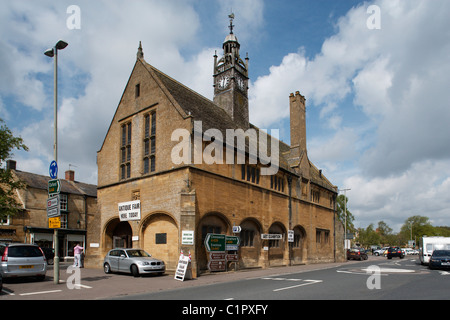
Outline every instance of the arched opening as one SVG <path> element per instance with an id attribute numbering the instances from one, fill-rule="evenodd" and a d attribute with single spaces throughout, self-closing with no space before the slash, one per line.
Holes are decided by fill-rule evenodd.
<path id="1" fill-rule="evenodd" d="M 156 213 L 149 216 L 142 224 L 142 241 L 143 249 L 149 253 L 154 257 L 164 261 L 167 269 L 172 270 L 176 269 L 177 261 L 178 255 L 179 257 L 178 244 L 179 239 L 177 225 L 174 219 L 169 215 L 162 213 Z"/>
<path id="2" fill-rule="evenodd" d="M 239 235 L 240 237 L 240 248 L 239 263 L 241 268 L 245 268 L 258 267 L 261 253 L 261 227 L 258 221 L 248 218 L 240 223 L 241 231 Z"/>
<path id="3" fill-rule="evenodd" d="M 105 229 L 105 236 L 104 247 L 106 251 L 107 251 L 113 248 L 132 248 L 132 230 L 130 224 L 126 221 L 120 221 L 118 217 L 110 221 L 107 225 Z"/>
<path id="4" fill-rule="evenodd" d="M 269 249 L 268 253 L 269 265 L 272 266 L 279 266 L 284 264 L 284 258 L 286 238 L 286 230 L 283 225 L 279 222 L 274 222 L 269 229 L 269 234 L 273 235 L 274 234 L 281 234 L 281 239 L 272 240 L 268 240 L 268 249 Z"/>
<path id="5" fill-rule="evenodd" d="M 197 230 L 196 245 L 197 251 L 196 249 L 198 268 L 199 272 L 207 270 L 207 265 L 208 261 L 204 244 L 204 241 L 208 233 L 221 234 L 231 234 L 231 230 L 230 224 L 228 220 L 224 215 L 220 213 L 214 212 L 205 215 L 200 221 Z"/>
<path id="6" fill-rule="evenodd" d="M 293 263 L 302 263 L 307 258 L 306 255 L 307 250 L 306 247 L 307 242 L 306 241 L 306 233 L 305 229 L 301 226 L 297 226 L 293 228 L 294 232 L 294 240 L 291 245 L 291 251 L 292 253 L 291 258 Z"/>

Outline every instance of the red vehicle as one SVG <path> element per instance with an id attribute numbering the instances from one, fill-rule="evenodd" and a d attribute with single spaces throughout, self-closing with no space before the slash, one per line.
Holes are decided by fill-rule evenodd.
<path id="1" fill-rule="evenodd" d="M 347 258 L 348 260 L 352 259 L 363 260 L 367 260 L 368 258 L 367 254 L 364 249 L 358 248 L 352 248 L 347 250 Z"/>

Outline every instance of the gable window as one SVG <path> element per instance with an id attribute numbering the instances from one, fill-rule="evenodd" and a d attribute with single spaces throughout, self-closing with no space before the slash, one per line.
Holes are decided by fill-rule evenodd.
<path id="1" fill-rule="evenodd" d="M 135 98 L 138 98 L 140 95 L 140 83 L 138 83 L 137 85 L 136 83 L 135 90 Z"/>
<path id="2" fill-rule="evenodd" d="M 144 175 L 150 172 L 154 172 L 156 167 L 155 159 L 156 151 L 156 113 L 154 112 L 145 115 L 144 118 L 144 160 L 143 158 L 144 166 Z"/>
<path id="3" fill-rule="evenodd" d="M 131 174 L 131 140 L 132 126 L 131 122 L 121 125 L 121 148 L 120 163 L 121 179 L 125 179 L 130 178 Z"/>

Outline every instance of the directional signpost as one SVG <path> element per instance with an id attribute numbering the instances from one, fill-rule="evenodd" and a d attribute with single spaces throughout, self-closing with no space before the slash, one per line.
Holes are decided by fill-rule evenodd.
<path id="1" fill-rule="evenodd" d="M 57 179 L 58 169 L 57 161 L 53 160 L 50 165 L 49 168 L 49 174 L 52 179 Z"/>
<path id="2" fill-rule="evenodd" d="M 60 192 L 61 188 L 61 184 L 59 179 L 55 179 L 53 180 L 49 180 L 48 183 L 48 192 L 49 196 L 56 195 L 58 195 Z"/>
<path id="3" fill-rule="evenodd" d="M 226 271 L 227 261 L 238 262 L 238 256 L 237 252 L 240 244 L 240 238 L 236 236 L 230 236 L 219 234 L 213 234 L 209 233 L 206 237 L 204 242 L 206 250 L 209 252 L 209 256 L 208 269 L 211 271 Z M 228 251 L 236 252 L 237 253 L 229 253 Z"/>
<path id="4" fill-rule="evenodd" d="M 59 195 L 55 195 L 57 196 L 52 196 L 48 198 L 47 203 L 47 217 L 50 218 L 55 217 L 59 217 L 60 215 L 60 200 Z"/>

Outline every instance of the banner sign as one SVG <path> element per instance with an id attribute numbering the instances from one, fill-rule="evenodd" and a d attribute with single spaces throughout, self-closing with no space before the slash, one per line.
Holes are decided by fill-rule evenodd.
<path id="1" fill-rule="evenodd" d="M 133 201 L 120 203 L 118 204 L 118 208 L 120 221 L 140 220 L 141 216 L 140 204 L 140 200 L 137 200 Z"/>

